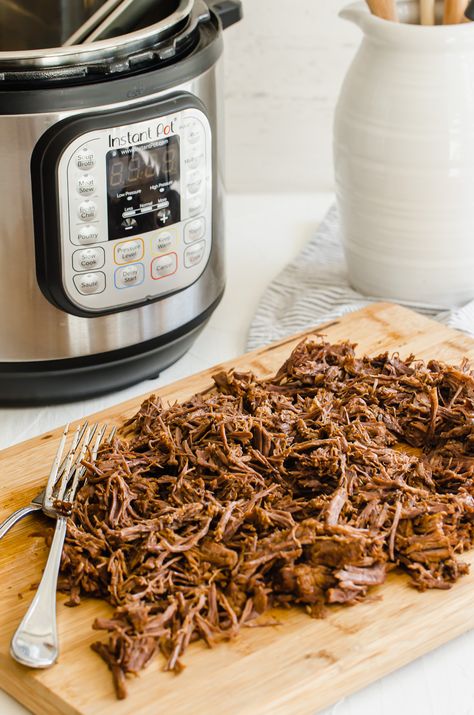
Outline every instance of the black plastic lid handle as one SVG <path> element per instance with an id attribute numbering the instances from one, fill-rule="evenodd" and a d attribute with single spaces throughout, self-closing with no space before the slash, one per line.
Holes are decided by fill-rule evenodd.
<path id="1" fill-rule="evenodd" d="M 465 16 L 470 20 L 474 20 L 474 0 L 471 0 L 469 3 L 465 12 Z"/>
<path id="2" fill-rule="evenodd" d="M 219 18 L 223 29 L 224 29 L 238 22 L 242 19 L 243 15 L 242 2 L 239 0 L 208 0 L 207 3 L 209 7 Z"/>

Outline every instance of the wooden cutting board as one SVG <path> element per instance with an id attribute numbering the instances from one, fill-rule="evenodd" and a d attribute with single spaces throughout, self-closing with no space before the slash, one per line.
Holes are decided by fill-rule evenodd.
<path id="1" fill-rule="evenodd" d="M 376 598 L 351 608 L 334 607 L 325 621 L 314 620 L 298 609 L 277 614 L 282 625 L 245 630 L 236 641 L 208 650 L 199 643 L 191 647 L 185 657 L 186 669 L 179 677 L 162 671 L 163 662 L 158 655 L 145 672 L 129 682 L 129 699 L 117 702 L 107 667 L 88 647 L 98 636 L 90 627 L 94 618 L 108 609 L 104 604 L 90 600 L 74 610 L 63 606 L 64 598 L 59 596 L 58 616 L 61 647 L 60 661 L 50 670 L 34 671 L 20 666 L 9 657 L 9 641 L 33 594 L 31 587 L 40 577 L 47 553 L 41 539 L 34 537 L 40 517 L 29 517 L 0 542 L 0 686 L 38 715 L 158 715 L 165 712 L 175 715 L 310 715 L 455 637 L 474 627 L 474 570 L 449 591 L 416 592 L 402 573 L 392 573 L 386 584 L 372 592 Z M 359 352 L 374 354 L 386 350 L 455 362 L 466 355 L 474 361 L 474 340 L 398 306 L 377 304 L 319 328 L 332 341 L 347 339 L 359 343 Z M 10 448 L 0 453 L 0 520 L 33 497 L 45 480 L 60 432 L 55 431 Z M 229 363 L 241 369 L 250 369 L 263 377 L 277 370 L 301 335 L 246 355 Z M 210 377 L 217 367 L 158 390 L 164 400 L 182 399 L 209 385 Z M 97 414 L 94 419 L 118 422 L 134 413 L 142 400 L 135 399 Z M 474 554 L 467 554 L 465 560 L 474 564 Z"/>

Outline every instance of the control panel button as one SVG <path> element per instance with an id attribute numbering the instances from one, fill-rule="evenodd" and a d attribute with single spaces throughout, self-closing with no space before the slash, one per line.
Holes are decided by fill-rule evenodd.
<path id="1" fill-rule="evenodd" d="M 89 273 L 79 274 L 74 276 L 73 278 L 76 289 L 83 295 L 99 294 L 105 290 L 106 283 L 105 274 L 101 272 L 91 272 Z"/>
<path id="2" fill-rule="evenodd" d="M 115 262 L 118 264 L 130 263 L 143 259 L 144 247 L 142 239 L 134 239 L 134 240 L 119 242 L 115 247 Z"/>
<path id="3" fill-rule="evenodd" d="M 202 184 L 202 176 L 201 172 L 197 171 L 192 171 L 194 172 L 190 172 L 187 178 L 187 186 L 188 194 L 193 195 L 198 193 L 201 188 Z"/>
<path id="4" fill-rule="evenodd" d="M 76 164 L 78 168 L 85 171 L 90 169 L 94 167 L 96 161 L 94 152 L 84 147 L 76 153 Z"/>
<path id="5" fill-rule="evenodd" d="M 204 154 L 196 152 L 185 157 L 184 161 L 186 168 L 192 171 L 199 168 L 204 158 Z"/>
<path id="6" fill-rule="evenodd" d="M 93 201 L 89 200 L 85 200 L 79 205 L 78 212 L 79 218 L 83 221 L 91 221 L 96 217 L 97 213 L 97 205 Z"/>
<path id="7" fill-rule="evenodd" d="M 203 129 L 201 124 L 197 121 L 192 121 L 189 125 L 187 131 L 186 137 L 189 144 L 194 145 L 200 142 L 203 136 Z"/>
<path id="8" fill-rule="evenodd" d="M 202 240 L 197 243 L 191 245 L 186 248 L 184 254 L 184 264 L 186 268 L 191 268 L 195 266 L 200 263 L 203 258 L 205 250 L 205 242 L 206 241 Z"/>
<path id="9" fill-rule="evenodd" d="M 105 262 L 105 253 L 103 248 L 98 247 L 94 248 L 88 248 L 80 250 L 74 252 L 73 257 L 73 268 L 77 271 L 88 271 L 102 267 Z"/>
<path id="10" fill-rule="evenodd" d="M 126 218 L 122 221 L 121 226 L 127 231 L 131 230 L 137 227 L 137 220 L 134 218 L 129 218 Z"/>
<path id="11" fill-rule="evenodd" d="M 86 245 L 95 243 L 99 241 L 100 239 L 99 231 L 97 227 L 93 225 L 84 225 L 78 232 L 76 238 L 78 243 L 82 245 Z"/>
<path id="12" fill-rule="evenodd" d="M 192 243 L 200 239 L 204 236 L 205 230 L 205 219 L 202 217 L 194 220 L 187 223 L 184 228 L 184 242 L 187 244 Z"/>
<path id="13" fill-rule="evenodd" d="M 171 275 L 175 273 L 177 269 L 177 254 L 173 252 L 154 259 L 151 265 L 151 275 L 154 280 L 157 280 Z"/>
<path id="14" fill-rule="evenodd" d="M 141 284 L 144 280 L 144 265 L 141 263 L 136 263 L 117 268 L 115 272 L 115 286 L 120 289 L 136 286 Z"/>
<path id="15" fill-rule="evenodd" d="M 200 213 L 202 213 L 203 209 L 203 197 L 199 196 L 194 196 L 189 202 L 188 208 L 190 216 L 194 216 Z"/>
<path id="16" fill-rule="evenodd" d="M 169 221 L 172 215 L 171 210 L 167 208 L 162 208 L 164 209 L 160 209 L 157 213 L 157 217 L 160 223 L 164 225 Z"/>
<path id="17" fill-rule="evenodd" d="M 161 253 L 165 251 L 170 249 L 173 244 L 175 237 L 174 233 L 167 231 L 162 232 L 152 239 L 152 253 Z"/>
<path id="18" fill-rule="evenodd" d="M 89 174 L 84 174 L 77 179 L 76 187 L 79 194 L 85 196 L 91 195 L 95 192 L 96 186 L 95 179 L 93 175 Z"/>

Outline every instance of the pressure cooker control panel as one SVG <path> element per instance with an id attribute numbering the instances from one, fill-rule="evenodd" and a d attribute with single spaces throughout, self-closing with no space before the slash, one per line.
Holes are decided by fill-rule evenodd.
<path id="1" fill-rule="evenodd" d="M 56 207 L 59 230 L 57 251 L 39 261 L 47 273 L 56 256 L 59 268 L 52 281 L 61 285 L 51 292 L 60 304 L 62 292 L 67 303 L 82 314 L 93 315 L 139 305 L 185 288 L 195 282 L 204 271 L 211 252 L 212 236 L 212 140 L 209 120 L 200 106 L 179 107 L 142 121 L 105 125 L 103 117 L 98 127 L 79 133 L 63 147 L 56 160 Z M 47 234 L 48 215 L 41 217 Z M 42 244 L 48 248 L 52 239 L 46 238 Z M 84 129 L 84 120 L 78 125 Z M 43 175 L 43 193 L 46 181 Z"/>

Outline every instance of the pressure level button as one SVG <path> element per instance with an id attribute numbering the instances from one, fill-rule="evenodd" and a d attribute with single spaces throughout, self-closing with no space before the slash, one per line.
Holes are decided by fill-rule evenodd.
<path id="1" fill-rule="evenodd" d="M 76 164 L 78 168 L 85 171 L 90 169 L 94 167 L 96 162 L 95 155 L 93 151 L 85 147 L 84 147 L 76 153 Z"/>
<path id="2" fill-rule="evenodd" d="M 134 239 L 136 240 L 124 241 L 119 243 L 115 246 L 114 257 L 117 264 L 131 263 L 143 259 L 144 249 L 143 239 Z"/>

